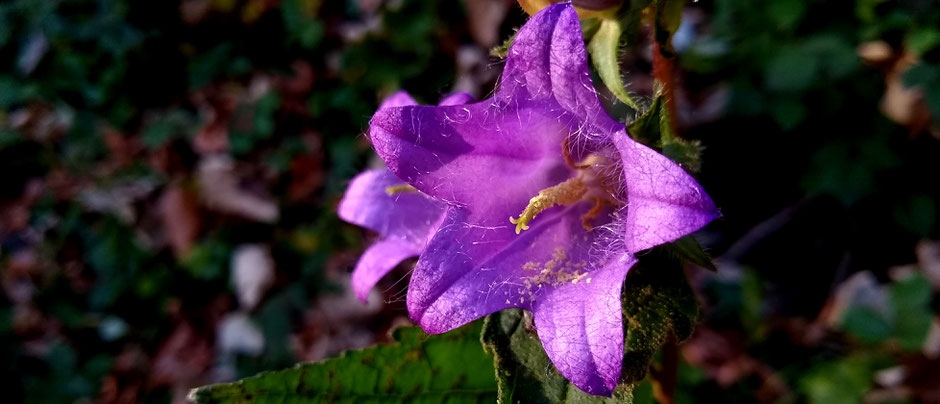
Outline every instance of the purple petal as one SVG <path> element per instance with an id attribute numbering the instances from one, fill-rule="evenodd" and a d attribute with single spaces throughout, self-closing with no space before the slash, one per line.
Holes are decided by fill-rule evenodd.
<path id="1" fill-rule="evenodd" d="M 468 93 L 464 92 L 456 92 L 446 96 L 439 101 L 438 106 L 444 106 L 461 105 L 476 102 L 476 100 L 473 96 Z"/>
<path id="2" fill-rule="evenodd" d="M 617 384 L 621 371 L 624 343 L 622 322 L 621 291 L 624 279 L 628 271 L 636 262 L 635 256 L 624 253 L 580 284 L 568 284 L 557 288 L 535 303 L 533 310 L 536 328 L 544 349 L 560 373 L 581 389 L 592 394 L 609 396 Z"/>
<path id="3" fill-rule="evenodd" d="M 478 212 L 502 208 L 515 201 L 526 201 L 540 190 L 558 183 L 572 175 L 562 158 L 561 144 L 571 138 L 571 148 L 591 148 L 585 144 L 604 140 L 624 126 L 606 115 L 590 80 L 582 34 L 576 13 L 570 4 L 558 4 L 546 8 L 524 25 L 517 35 L 511 50 L 499 89 L 492 99 L 473 104 L 440 107 L 422 106 L 383 109 L 377 112 L 370 123 L 370 136 L 377 153 L 398 176 L 428 195 L 473 209 Z M 578 158 L 582 151 L 574 150 L 572 154 Z"/>
<path id="4" fill-rule="evenodd" d="M 394 238 L 407 241 L 417 246 L 423 247 L 442 218 L 444 208 L 442 203 L 435 201 L 420 193 L 414 192 L 401 192 L 390 195 L 386 191 L 387 187 L 404 185 L 404 183 L 388 170 L 370 170 L 360 174 L 351 181 L 338 207 L 338 214 L 343 220 L 375 231 L 385 238 Z"/>
<path id="5" fill-rule="evenodd" d="M 583 228 L 581 216 L 592 207 L 586 202 L 566 207 L 555 207 L 542 212 L 527 231 L 517 235 L 507 219 L 500 226 L 483 226 L 470 221 L 471 214 L 467 209 L 451 206 L 440 228 L 423 253 L 413 273 L 409 287 L 407 304 L 411 317 L 429 333 L 445 332 L 492 312 L 512 307 L 531 308 L 532 303 L 555 288 L 575 280 L 577 273 L 589 273 L 580 279 L 588 278 L 594 270 L 602 270 L 597 263 L 604 257 L 604 249 L 599 241 L 602 230 L 597 229 L 589 233 Z"/>
<path id="6" fill-rule="evenodd" d="M 352 274 L 352 285 L 354 293 L 361 301 L 365 302 L 371 289 L 376 285 L 378 281 L 402 261 L 410 257 L 419 255 L 424 246 L 398 239 L 388 239 L 378 241 L 372 245 L 364 252 Z"/>
<path id="7" fill-rule="evenodd" d="M 639 143 L 632 140 L 624 130 L 614 136 L 614 142 L 622 158 L 625 187 L 627 191 L 627 212 L 624 227 L 625 244 L 627 251 L 636 252 L 675 240 L 699 229 L 720 215 L 713 202 L 697 182 L 679 166 L 668 158 Z"/>
<path id="8" fill-rule="evenodd" d="M 577 13 L 569 3 L 550 5 L 531 18 L 518 32 L 510 49 L 498 92 L 494 98 L 501 102 L 509 103 L 550 99 L 558 104 L 557 108 L 574 116 L 585 136 L 604 135 L 624 126 L 611 118 L 604 109 L 591 81 L 584 41 Z"/>
<path id="9" fill-rule="evenodd" d="M 545 111 L 525 102 L 504 106 L 486 103 L 477 103 L 460 106 L 435 107 L 423 106 L 384 109 L 377 112 L 371 122 L 370 135 L 376 151 L 396 175 L 430 196 L 456 204 L 467 206 L 478 212 L 523 210 L 527 200 L 543 189 L 561 182 L 572 175 L 572 171 L 566 166 L 561 153 L 563 140 L 576 128 L 558 121 L 557 117 L 544 115 Z"/>

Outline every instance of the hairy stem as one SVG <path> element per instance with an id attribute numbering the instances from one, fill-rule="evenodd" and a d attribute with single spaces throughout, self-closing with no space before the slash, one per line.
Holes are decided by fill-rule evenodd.
<path id="1" fill-rule="evenodd" d="M 674 404 L 678 374 L 678 359 L 679 357 L 678 344 L 674 336 L 670 336 L 668 340 L 662 347 L 662 363 L 660 367 L 651 370 L 654 388 L 653 393 L 655 399 L 662 404 Z"/>

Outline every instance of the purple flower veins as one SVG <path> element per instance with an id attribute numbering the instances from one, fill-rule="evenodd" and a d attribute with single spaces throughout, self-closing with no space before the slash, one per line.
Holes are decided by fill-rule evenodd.
<path id="1" fill-rule="evenodd" d="M 629 138 L 623 124 L 612 119 L 603 108 L 591 82 L 579 19 L 569 3 L 547 6 L 520 29 L 511 48 L 498 90 L 491 98 L 474 103 L 434 106 L 386 103 L 372 118 L 369 133 L 375 149 L 394 175 L 381 171 L 364 173 L 353 181 L 340 208 L 341 217 L 377 231 L 383 237 L 364 256 L 355 272 L 365 290 L 404 257 L 421 254 L 410 281 L 406 304 L 412 318 L 429 333 L 445 332 L 493 312 L 516 307 L 533 311 L 536 330 L 545 350 L 560 373 L 585 392 L 609 396 L 617 384 L 621 370 L 624 344 L 620 295 L 623 281 L 638 252 L 689 234 L 720 215 L 697 181 L 669 159 Z M 385 192 L 402 181 L 419 192 Z"/>

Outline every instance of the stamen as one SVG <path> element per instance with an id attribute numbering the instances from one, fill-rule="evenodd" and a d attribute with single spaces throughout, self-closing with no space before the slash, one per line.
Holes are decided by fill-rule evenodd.
<path id="1" fill-rule="evenodd" d="M 420 192 L 415 188 L 408 184 L 400 184 L 386 187 L 385 192 L 390 196 L 401 193 L 415 193 Z"/>
<path id="2" fill-rule="evenodd" d="M 554 186 L 541 191 L 535 197 L 531 198 L 527 206 L 517 219 L 510 217 L 510 222 L 516 225 L 515 231 L 517 235 L 523 230 L 529 230 L 528 224 L 541 212 L 555 205 L 568 205 L 573 204 L 581 200 L 588 190 L 588 185 L 584 183 L 580 177 L 574 177 Z"/>
<path id="3" fill-rule="evenodd" d="M 566 137 L 562 144 L 562 151 L 563 157 L 567 165 L 572 168 L 577 169 L 584 169 L 589 167 L 593 164 L 594 160 L 590 157 L 584 161 L 577 163 L 573 160 L 570 154 L 569 147 L 569 139 Z"/>
<path id="4" fill-rule="evenodd" d="M 595 205 L 587 212 L 581 217 L 582 225 L 585 230 L 589 231 L 593 230 L 593 225 L 592 227 L 591 221 L 599 215 L 602 210 L 604 201 L 603 198 L 597 197 L 595 199 Z"/>

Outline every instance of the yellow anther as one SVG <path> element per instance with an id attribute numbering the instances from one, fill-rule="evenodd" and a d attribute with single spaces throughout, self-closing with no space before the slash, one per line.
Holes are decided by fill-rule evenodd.
<path id="1" fill-rule="evenodd" d="M 574 177 L 552 187 L 540 191 L 537 196 L 531 198 L 528 204 L 518 219 L 510 217 L 510 222 L 516 225 L 515 231 L 517 235 L 523 230 L 529 229 L 528 224 L 541 212 L 555 205 L 571 205 L 581 200 L 588 190 L 588 185 L 584 183 L 580 177 Z"/>
<path id="2" fill-rule="evenodd" d="M 390 196 L 401 193 L 413 193 L 420 192 L 415 188 L 408 184 L 400 184 L 386 187 L 385 192 Z"/>

